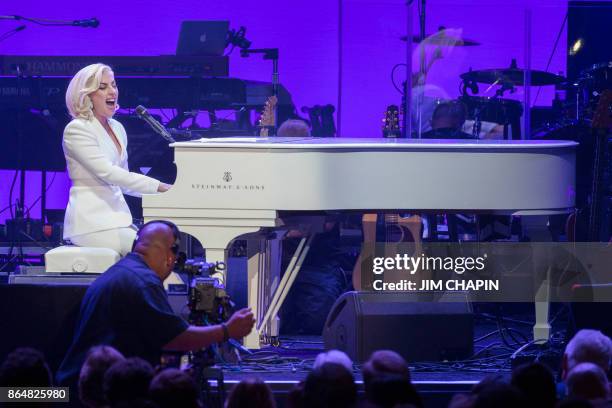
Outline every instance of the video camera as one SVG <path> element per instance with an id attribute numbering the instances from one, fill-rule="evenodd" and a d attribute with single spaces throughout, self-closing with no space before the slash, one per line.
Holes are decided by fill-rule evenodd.
<path id="1" fill-rule="evenodd" d="M 188 305 L 190 312 L 190 323 L 197 325 L 208 325 L 221 323 L 228 320 L 233 312 L 234 306 L 224 287 L 214 278 L 209 277 L 214 273 L 225 270 L 225 264 L 221 262 L 213 263 L 208 263 L 203 261 L 191 260 L 187 260 L 182 268 L 188 275 L 189 288 L 188 295 Z"/>

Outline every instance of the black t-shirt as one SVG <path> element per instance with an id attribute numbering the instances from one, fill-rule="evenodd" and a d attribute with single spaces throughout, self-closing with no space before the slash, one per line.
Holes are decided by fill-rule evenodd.
<path id="1" fill-rule="evenodd" d="M 188 328 L 188 323 L 173 312 L 170 306 L 161 280 L 145 263 L 139 255 L 130 253 L 110 268 L 96 280 L 87 291 L 82 302 L 73 342 L 56 375 L 58 384 L 72 385 L 76 383 L 82 365 L 90 348 L 97 345 L 109 345 L 117 349 L 127 357 L 137 356 L 150 362 L 154 366 L 158 364 L 163 346 Z"/>

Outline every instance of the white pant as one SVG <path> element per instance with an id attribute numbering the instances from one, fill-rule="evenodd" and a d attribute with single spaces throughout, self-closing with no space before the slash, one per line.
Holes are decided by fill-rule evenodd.
<path id="1" fill-rule="evenodd" d="M 131 251 L 135 239 L 138 231 L 133 226 L 107 230 L 74 236 L 69 239 L 74 245 L 86 247 L 96 247 L 109 248 L 115 250 L 122 256 L 124 256 Z"/>

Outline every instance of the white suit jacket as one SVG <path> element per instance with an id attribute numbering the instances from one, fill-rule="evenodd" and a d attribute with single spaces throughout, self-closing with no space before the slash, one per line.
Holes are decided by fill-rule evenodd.
<path id="1" fill-rule="evenodd" d="M 64 239 L 83 234 L 130 226 L 132 222 L 132 217 L 122 193 L 136 196 L 157 192 L 159 181 L 141 174 L 128 172 L 127 137 L 124 127 L 114 119 L 109 120 L 110 125 L 118 139 L 121 146 L 121 156 L 111 138 L 98 120 L 94 118 L 90 120 L 84 119 L 74 119 L 66 126 L 63 136 L 63 148 L 72 185 L 70 189 L 69 200 L 66 211 L 64 225 Z"/>

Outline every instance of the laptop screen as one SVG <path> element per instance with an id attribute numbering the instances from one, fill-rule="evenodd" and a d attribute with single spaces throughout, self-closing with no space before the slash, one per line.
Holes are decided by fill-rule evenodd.
<path id="1" fill-rule="evenodd" d="M 229 28 L 229 21 L 183 21 L 181 25 L 176 54 L 178 55 L 197 56 L 221 56 L 226 48 L 227 42 L 227 35 Z"/>

